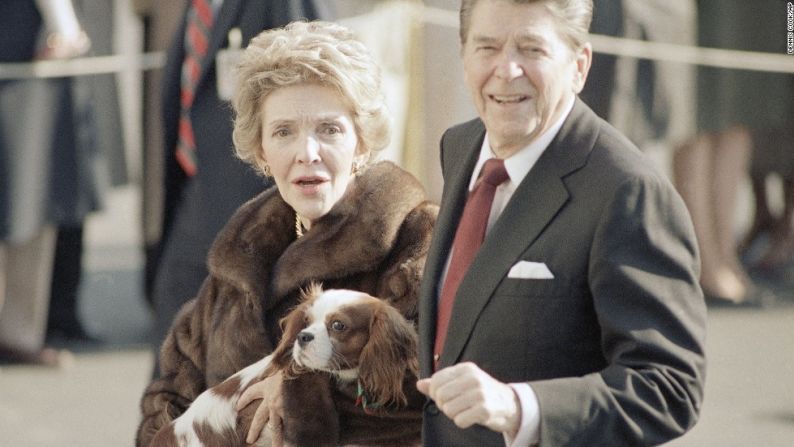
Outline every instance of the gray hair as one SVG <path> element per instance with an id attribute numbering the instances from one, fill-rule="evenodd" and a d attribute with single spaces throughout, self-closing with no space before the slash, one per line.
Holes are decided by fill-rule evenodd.
<path id="1" fill-rule="evenodd" d="M 558 26 L 562 36 L 567 42 L 572 50 L 579 49 L 586 41 L 592 19 L 593 9 L 593 0 L 506 0 L 516 4 L 543 3 L 556 20 Z M 460 40 L 462 45 L 466 44 L 473 9 L 480 0 L 462 0 L 460 10 Z"/>

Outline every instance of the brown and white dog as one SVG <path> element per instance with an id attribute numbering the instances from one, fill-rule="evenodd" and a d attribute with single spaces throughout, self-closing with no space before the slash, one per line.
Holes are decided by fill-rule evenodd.
<path id="1" fill-rule="evenodd" d="M 304 293 L 302 302 L 281 321 L 284 332 L 281 341 L 272 354 L 238 372 L 220 384 L 201 393 L 186 412 L 159 431 L 150 446 L 244 446 L 246 435 L 259 401 L 255 401 L 238 413 L 234 408 L 241 394 L 251 385 L 277 372 L 282 371 L 283 413 L 283 437 L 286 445 L 339 445 L 344 437 L 340 430 L 349 430 L 351 425 L 339 420 L 337 409 L 341 407 L 359 406 L 367 415 L 376 415 L 404 407 L 407 403 L 403 388 L 414 380 L 418 372 L 416 332 L 413 325 L 385 301 L 357 291 L 337 289 L 325 291 L 313 284 Z M 385 416 L 386 424 L 405 424 L 407 427 L 392 427 L 382 430 L 375 425 L 371 445 L 419 445 L 419 429 L 418 418 Z M 269 446 L 271 441 L 266 428 L 256 445 Z M 353 437 L 358 445 L 367 445 L 368 432 Z"/>

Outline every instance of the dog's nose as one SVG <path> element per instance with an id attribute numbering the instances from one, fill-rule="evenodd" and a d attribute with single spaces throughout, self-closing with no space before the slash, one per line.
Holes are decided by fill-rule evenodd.
<path id="1" fill-rule="evenodd" d="M 311 333 L 305 331 L 298 333 L 297 339 L 300 346 L 303 347 L 314 339 L 314 335 Z"/>

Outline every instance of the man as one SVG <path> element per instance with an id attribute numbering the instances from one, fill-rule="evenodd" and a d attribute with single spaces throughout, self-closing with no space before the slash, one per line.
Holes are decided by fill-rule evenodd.
<path id="1" fill-rule="evenodd" d="M 693 230 L 686 209 L 668 180 L 629 142 L 576 98 L 586 79 L 592 52 L 586 37 L 592 11 L 592 0 L 463 0 L 461 8 L 462 55 L 466 81 L 480 118 L 449 129 L 441 140 L 441 158 L 445 184 L 434 238 L 427 261 L 420 301 L 420 357 L 422 378 L 416 386 L 430 398 L 424 409 L 423 446 L 486 446 L 490 445 L 599 446 L 659 444 L 684 433 L 695 424 L 702 401 L 704 374 L 705 304 L 698 284 L 699 262 Z M 474 225 L 480 215 L 487 234 L 476 239 Z M 485 212 L 477 212 L 470 201 L 485 205 Z"/>
<path id="2" fill-rule="evenodd" d="M 263 30 L 285 25 L 293 20 L 327 18 L 324 3 L 316 0 L 261 1 L 257 0 L 190 0 L 168 55 L 162 78 L 162 98 L 165 157 L 164 176 L 165 190 L 161 248 L 153 250 L 147 262 L 155 263 L 153 276 L 152 297 L 155 313 L 154 348 L 159 349 L 175 314 L 184 302 L 196 295 L 207 272 L 205 264 L 209 248 L 217 233 L 240 205 L 269 186 L 264 179 L 235 157 L 233 148 L 231 107 L 227 98 L 220 97 L 216 69 L 216 56 L 220 50 L 229 46 L 230 30 L 240 30 L 240 44 L 244 47 L 251 38 Z M 195 73 L 190 85 L 186 81 L 185 67 L 194 67 Z M 192 142 L 192 146 L 184 150 L 185 141 Z M 188 125 L 192 130 L 186 138 L 185 129 Z M 191 21 L 198 24 L 191 30 Z M 193 101 L 182 102 L 189 96 Z"/>

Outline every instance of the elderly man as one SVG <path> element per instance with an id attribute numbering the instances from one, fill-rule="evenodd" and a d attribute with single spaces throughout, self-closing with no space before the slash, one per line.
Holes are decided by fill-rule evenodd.
<path id="1" fill-rule="evenodd" d="M 416 386 L 429 397 L 424 409 L 423 446 L 532 445 L 551 446 L 654 445 L 682 435 L 695 424 L 702 402 L 705 368 L 705 304 L 698 284 L 699 260 L 693 228 L 686 208 L 668 180 L 624 137 L 577 99 L 588 72 L 593 51 L 586 39 L 592 12 L 592 0 L 464 0 L 460 9 L 463 71 L 480 118 L 448 129 L 441 141 L 441 160 L 445 183 L 439 217 L 427 261 L 420 303 L 420 356 L 423 377 Z"/>

